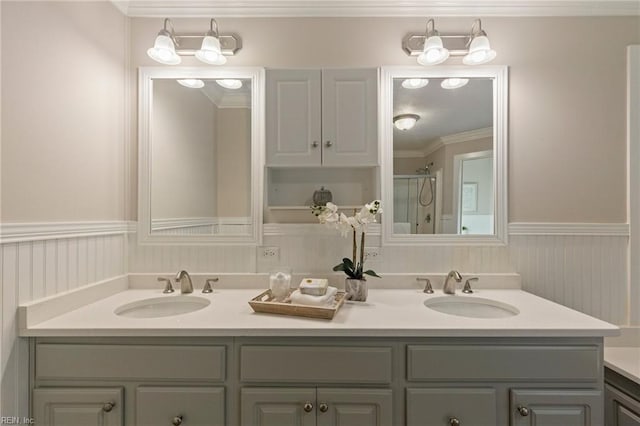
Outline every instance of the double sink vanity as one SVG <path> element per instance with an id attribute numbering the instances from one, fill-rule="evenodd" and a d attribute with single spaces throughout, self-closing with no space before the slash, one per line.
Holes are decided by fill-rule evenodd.
<path id="1" fill-rule="evenodd" d="M 83 425 L 406 425 L 602 425 L 603 375 L 603 337 L 617 334 L 617 327 L 520 290 L 517 274 L 481 275 L 471 294 L 443 294 L 444 276 L 430 276 L 435 292 L 426 294 L 420 277 L 407 274 L 387 275 L 369 291 L 367 302 L 346 302 L 332 320 L 254 313 L 247 302 L 267 286 L 268 275 L 220 275 L 211 293 L 201 293 L 206 276 L 194 275 L 194 293 L 166 293 L 153 275 L 131 275 L 20 307 L 21 334 L 32 338 L 33 413 L 37 421 L 54 425 L 80 420 Z M 328 278 L 339 286 L 338 275 Z"/>

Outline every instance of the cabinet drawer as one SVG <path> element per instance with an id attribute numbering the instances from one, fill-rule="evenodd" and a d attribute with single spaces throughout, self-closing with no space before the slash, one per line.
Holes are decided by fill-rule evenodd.
<path id="1" fill-rule="evenodd" d="M 523 381 L 527 380 L 564 381 L 597 381 L 602 373 L 601 358 L 599 348 L 595 346 L 576 346 L 566 347 L 544 346 L 487 346 L 465 345 L 436 345 L 430 346 L 408 345 L 407 350 L 407 380 L 414 381 L 470 380 L 477 381 L 488 380 L 493 381 L 498 380 Z"/>
<path id="2" fill-rule="evenodd" d="M 241 347 L 241 370 L 240 375 L 242 381 L 257 382 L 334 383 L 368 383 L 383 384 L 390 383 L 392 376 L 392 347 L 364 347 L 290 346 L 258 346 L 246 345 Z"/>
<path id="3" fill-rule="evenodd" d="M 186 346 L 164 345 L 111 345 L 55 344 L 43 343 L 36 346 L 36 379 L 103 379 L 126 380 L 150 379 L 203 381 L 221 381 L 225 379 L 225 346 Z"/>
<path id="4" fill-rule="evenodd" d="M 136 397 L 136 426 L 148 426 L 169 425 L 179 423 L 186 425 L 194 425 L 221 426 L 225 425 L 225 409 L 224 388 L 220 387 L 149 387 L 145 386 L 137 388 Z"/>
<path id="5" fill-rule="evenodd" d="M 496 397 L 495 390 L 491 388 L 433 388 L 417 389 L 407 389 L 407 425 L 451 426 L 453 419 L 458 419 L 461 425 L 496 426 Z"/>
<path id="6" fill-rule="evenodd" d="M 33 414 L 36 424 L 50 426 L 78 425 L 89 426 L 123 426 L 123 391 L 122 387 L 112 388 L 61 388 L 50 388 L 34 389 L 32 394 Z"/>

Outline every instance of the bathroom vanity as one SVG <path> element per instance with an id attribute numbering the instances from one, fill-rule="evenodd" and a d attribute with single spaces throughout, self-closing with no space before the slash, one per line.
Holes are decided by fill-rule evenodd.
<path id="1" fill-rule="evenodd" d="M 156 318 L 128 318 L 113 314 L 120 305 L 161 295 L 160 290 L 127 289 L 69 312 L 46 319 L 38 317 L 45 308 L 37 303 L 21 308 L 22 335 L 32 336 L 33 413 L 38 423 L 55 425 L 80 420 L 82 424 L 133 425 L 213 424 L 218 425 L 520 425 L 597 425 L 603 423 L 603 336 L 617 334 L 616 327 L 516 289 L 499 290 L 481 289 L 469 296 L 455 295 L 450 298 L 484 298 L 517 308 L 519 314 L 505 318 L 469 318 L 440 313 L 426 307 L 425 302 L 442 294 L 426 295 L 420 290 L 372 290 L 367 303 L 348 302 L 331 321 L 253 313 L 247 303 L 257 289 L 218 290 L 212 294 L 169 295 L 165 297 L 209 298 L 210 304 L 194 313 Z"/>

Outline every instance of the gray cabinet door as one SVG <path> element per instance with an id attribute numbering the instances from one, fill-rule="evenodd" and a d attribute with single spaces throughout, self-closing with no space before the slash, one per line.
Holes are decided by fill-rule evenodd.
<path id="1" fill-rule="evenodd" d="M 160 426 L 164 425 L 205 426 L 223 426 L 225 422 L 225 407 L 224 388 L 220 387 L 164 387 L 142 386 L 137 388 L 136 397 L 136 426 Z"/>
<path id="2" fill-rule="evenodd" d="M 605 418 L 607 426 L 640 426 L 640 402 L 623 392 L 614 387 L 607 384 L 605 387 Z"/>
<path id="3" fill-rule="evenodd" d="M 241 393 L 241 426 L 316 426 L 316 388 L 242 388 Z"/>
<path id="4" fill-rule="evenodd" d="M 123 388 L 47 388 L 45 389 L 34 389 L 33 394 L 33 413 L 36 425 L 47 426 L 123 426 Z"/>
<path id="5" fill-rule="evenodd" d="M 512 389 L 510 393 L 510 426 L 598 426 L 604 424 L 603 408 L 603 397 L 602 392 L 595 390 L 581 390 L 559 389 L 540 390 Z"/>
<path id="6" fill-rule="evenodd" d="M 412 426 L 449 426 L 455 423 L 456 418 L 461 425 L 485 426 L 496 426 L 496 397 L 495 390 L 491 388 L 409 388 L 407 392 L 407 425 Z"/>
<path id="7" fill-rule="evenodd" d="M 322 70 L 322 149 L 323 165 L 336 166 L 368 165 L 373 166 L 377 164 L 377 69 L 335 69 L 337 70 Z"/>
<path id="8" fill-rule="evenodd" d="M 272 166 L 301 166 L 312 165 L 319 166 L 321 162 L 322 143 L 321 126 L 321 70 L 266 70 L 266 164 Z"/>
<path id="9" fill-rule="evenodd" d="M 393 420 L 392 413 L 393 401 L 391 389 L 341 389 L 317 388 L 317 426 L 392 426 Z"/>

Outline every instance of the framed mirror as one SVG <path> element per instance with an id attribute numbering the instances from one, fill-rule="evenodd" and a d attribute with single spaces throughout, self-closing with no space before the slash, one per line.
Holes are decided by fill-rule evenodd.
<path id="1" fill-rule="evenodd" d="M 437 66 L 429 68 L 405 68 L 393 67 L 383 68 L 381 73 L 380 126 L 380 149 L 382 154 L 383 240 L 385 244 L 505 244 L 507 237 L 507 133 L 508 72 L 505 66 L 460 67 Z"/>
<path id="2" fill-rule="evenodd" d="M 260 244 L 262 217 L 264 106 L 264 70 L 256 68 L 226 68 L 220 69 L 176 67 L 168 68 L 149 67 L 139 70 L 139 179 L 138 238 L 141 243 L 171 243 Z"/>

